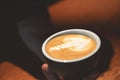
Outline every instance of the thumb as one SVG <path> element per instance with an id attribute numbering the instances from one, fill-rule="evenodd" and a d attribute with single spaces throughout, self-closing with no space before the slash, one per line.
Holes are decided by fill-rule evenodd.
<path id="1" fill-rule="evenodd" d="M 54 72 L 49 69 L 47 64 L 43 64 L 42 67 L 41 67 L 43 72 L 47 79 L 48 80 L 62 80 L 56 75 L 54 74 L 56 73 L 52 73 Z"/>

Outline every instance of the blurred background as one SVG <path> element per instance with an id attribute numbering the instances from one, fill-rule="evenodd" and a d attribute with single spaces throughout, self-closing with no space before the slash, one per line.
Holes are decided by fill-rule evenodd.
<path id="1" fill-rule="evenodd" d="M 81 5 L 73 0 L 71 0 L 68 4 L 67 0 L 63 3 L 62 4 L 61 0 L 19 0 L 13 1 L 9 0 L 4 0 L 4 2 L 0 2 L 1 6 L 0 7 L 0 30 L 1 34 L 0 39 L 0 62 L 8 61 L 18 66 L 22 69 L 29 73 L 35 77 L 39 79 L 41 78 L 45 79 L 45 78 L 42 73 L 41 68 L 41 66 L 43 63 L 33 50 L 27 46 L 21 37 L 18 31 L 18 23 L 19 23 L 27 19 L 35 17 L 41 17 L 42 15 L 42 19 L 47 17 L 48 20 L 52 21 L 53 26 L 57 27 L 58 29 L 62 28 L 63 29 L 65 28 L 61 26 L 65 26 L 68 28 L 75 26 L 74 28 L 85 28 L 87 27 L 89 28 L 88 29 L 103 30 L 104 32 L 108 31 L 110 33 L 115 33 L 118 35 L 119 35 L 120 27 L 120 5 L 119 7 L 120 2 L 119 0 L 115 0 L 115 1 L 112 0 L 108 3 L 107 2 L 107 0 L 106 0 L 105 4 L 103 4 L 99 5 L 103 7 L 102 9 L 98 7 L 97 12 L 95 6 L 97 6 L 98 5 L 93 5 L 91 4 L 95 2 L 94 1 L 92 2 L 88 1 L 88 4 L 84 4 L 84 1 L 81 0 L 83 4 L 84 5 Z M 88 8 L 91 6 L 93 7 L 92 12 L 95 12 L 100 14 L 98 15 L 92 15 L 92 18 L 90 15 L 93 13 L 87 14 L 82 13 L 81 12 L 82 9 L 84 12 L 91 9 Z M 113 3 L 115 3 L 111 6 L 115 6 L 117 8 L 111 7 L 107 8 L 106 7 L 106 5 Z M 85 5 L 88 7 L 82 7 L 79 9 L 78 7 L 76 10 L 76 7 L 82 6 Z M 103 8 L 105 8 L 105 13 L 98 13 L 100 12 L 104 12 Z M 50 30 L 49 26 L 45 28 L 48 30 Z M 107 10 L 110 9 L 110 12 L 107 13 Z M 82 16 L 78 17 L 80 12 Z M 103 0 L 99 0 L 101 1 L 98 3 L 102 3 Z M 69 4 L 73 3 L 73 5 L 69 5 Z M 101 15 L 106 15 L 102 17 L 101 16 Z M 88 27 L 89 26 L 93 26 L 92 27 Z M 108 17 L 111 16 L 112 14 L 112 17 Z M 56 3 L 56 4 L 53 3 L 57 2 Z M 75 0 L 77 1 L 79 0 Z"/>
<path id="2" fill-rule="evenodd" d="M 48 16 L 47 9 L 46 10 L 47 5 L 52 3 L 55 0 L 48 1 L 50 0 L 20 0 L 12 1 L 14 0 L 8 1 L 10 0 L 6 0 L 2 2 L 1 1 L 0 12 L 0 30 L 1 34 L 0 41 L 0 61 L 1 63 L 5 61 L 9 61 L 9 62 L 18 66 L 22 69 L 39 79 L 39 78 L 43 78 L 44 80 L 44 77 L 41 70 L 41 66 L 43 63 L 34 52 L 33 52 L 29 49 L 28 48 L 21 38 L 19 33 L 18 30 L 17 23 L 21 22 L 21 21 L 30 17 L 38 16 L 40 15 L 44 16 Z M 2 74 L 1 72 L 0 74 Z M 8 78 L 7 80 L 9 80 Z M 17 78 L 16 80 L 18 80 Z M 28 80 L 27 78 L 26 80 Z"/>

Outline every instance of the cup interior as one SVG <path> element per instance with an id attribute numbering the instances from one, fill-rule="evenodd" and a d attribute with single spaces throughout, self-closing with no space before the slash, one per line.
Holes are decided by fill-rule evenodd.
<path id="1" fill-rule="evenodd" d="M 95 33 L 89 30 L 81 29 L 67 29 L 69 30 L 64 30 L 56 33 L 47 38 L 43 43 L 42 48 L 43 55 L 50 60 L 57 62 L 63 63 L 67 63 L 80 61 L 88 58 L 95 54 L 97 52 L 101 45 L 101 41 L 99 36 Z M 79 34 L 87 36 L 91 38 L 95 41 L 96 41 L 96 48 L 89 54 L 81 58 L 77 59 L 68 60 L 64 60 L 56 59 L 52 57 L 48 54 L 47 53 L 45 49 L 45 47 L 48 41 L 49 41 L 54 38 L 58 36 L 65 35 L 66 34 Z"/>

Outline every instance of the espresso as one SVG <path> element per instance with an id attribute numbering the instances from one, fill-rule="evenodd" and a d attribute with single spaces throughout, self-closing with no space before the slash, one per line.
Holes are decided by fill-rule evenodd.
<path id="1" fill-rule="evenodd" d="M 54 38 L 47 42 L 46 46 L 45 47 L 46 51 L 51 57 L 62 60 L 69 60 L 76 59 L 84 57 L 88 55 L 93 51 L 94 51 L 96 47 L 96 43 L 95 40 L 94 40 L 91 38 L 87 36 L 78 34 L 65 34 L 67 35 L 62 35 Z"/>

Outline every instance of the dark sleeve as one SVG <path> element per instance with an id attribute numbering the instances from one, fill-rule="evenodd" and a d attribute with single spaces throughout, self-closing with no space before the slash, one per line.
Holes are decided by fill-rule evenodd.
<path id="1" fill-rule="evenodd" d="M 32 52 L 36 54 L 43 60 L 42 57 L 41 50 L 42 42 L 51 34 L 55 32 L 55 30 L 54 25 L 50 22 L 49 13 L 47 11 L 47 7 L 57 1 L 59 0 L 18 0 L 17 3 L 17 22 L 18 32 L 21 38 L 25 44 Z"/>
<path id="2" fill-rule="evenodd" d="M 20 35 L 21 38 L 28 48 L 32 51 L 42 60 L 43 60 L 42 51 L 41 53 L 41 48 L 42 44 L 45 39 L 56 31 L 54 27 L 51 22 L 50 23 L 49 17 L 45 16 L 36 16 L 38 17 L 34 17 L 26 19 L 25 19 L 18 23 L 18 31 Z"/>

